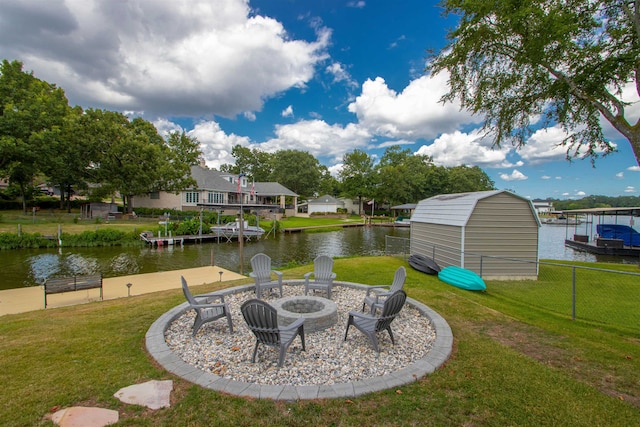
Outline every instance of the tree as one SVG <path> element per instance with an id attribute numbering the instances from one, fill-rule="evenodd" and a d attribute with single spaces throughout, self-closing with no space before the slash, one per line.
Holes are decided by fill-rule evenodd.
<path id="1" fill-rule="evenodd" d="M 251 178 L 255 181 L 268 181 L 273 171 L 272 165 L 273 155 L 255 148 L 251 149 L 236 144 L 232 149 L 231 154 L 236 160 L 234 165 L 226 164 L 221 165 L 220 171 L 236 174 L 243 173 Z"/>
<path id="2" fill-rule="evenodd" d="M 426 70 L 435 73 L 448 69 L 450 90 L 442 99 L 447 102 L 459 97 L 463 108 L 485 115 L 483 129 L 497 147 L 508 141 L 519 147 L 525 145 L 538 118 L 542 118 L 541 126 L 558 123 L 569 136 L 562 142 L 567 148 L 567 158 L 586 155 L 594 162 L 600 149 L 607 154 L 615 149 L 603 136 L 602 117 L 630 142 L 637 161 L 640 165 L 640 120 L 630 124 L 626 102 L 621 97 L 623 88 L 631 86 L 640 96 L 640 2 L 631 0 L 506 0 L 502 1 L 444 0 L 443 4 L 446 14 L 460 15 L 459 25 L 448 34 L 449 44 L 433 57 Z"/>
<path id="3" fill-rule="evenodd" d="M 415 155 L 408 149 L 402 149 L 398 144 L 387 148 L 376 168 L 379 178 L 379 184 L 376 191 L 376 198 L 381 201 L 385 201 L 393 205 L 412 202 L 422 199 L 430 191 L 427 185 L 427 179 L 430 169 L 433 165 L 430 157 L 422 155 Z"/>
<path id="4" fill-rule="evenodd" d="M 133 196 L 161 190 L 177 192 L 196 184 L 190 176 L 190 165 L 196 163 L 199 156 L 197 141 L 184 135 L 170 135 L 166 143 L 152 124 L 140 118 L 136 118 L 131 121 L 120 113 L 101 110 L 89 110 L 84 114 L 85 132 L 87 146 L 92 148 L 94 155 L 97 181 L 120 193 L 123 199 L 125 212 L 131 212 Z"/>
<path id="5" fill-rule="evenodd" d="M 350 197 L 357 197 L 359 202 L 359 209 L 358 214 L 361 215 L 362 211 L 363 196 L 369 198 L 372 196 L 377 177 L 374 173 L 374 166 L 373 159 L 363 150 L 356 149 L 351 152 L 347 153 L 343 156 L 343 167 L 339 174 L 344 193 Z"/>
<path id="6" fill-rule="evenodd" d="M 67 99 L 62 89 L 34 77 L 32 73 L 23 72 L 23 64 L 18 61 L 10 62 L 4 59 L 0 67 L 0 174 L 19 187 L 23 203 L 23 210 L 26 214 L 27 187 L 31 185 L 35 176 L 39 171 L 39 166 L 48 159 L 41 151 L 56 137 L 69 108 Z"/>
<path id="7" fill-rule="evenodd" d="M 304 197 L 309 197 L 314 196 L 319 188 L 322 172 L 318 160 L 308 152 L 297 150 L 280 150 L 275 153 L 273 159 L 273 171 L 271 175 L 271 180 L 279 183 Z"/>
<path id="8" fill-rule="evenodd" d="M 453 193 L 470 192 L 491 190 L 495 189 L 494 183 L 484 171 L 477 166 L 469 167 L 465 165 L 454 167 L 449 169 L 448 174 L 448 193 Z"/>
<path id="9" fill-rule="evenodd" d="M 41 164 L 40 168 L 52 185 L 60 189 L 60 209 L 64 208 L 66 198 L 67 211 L 71 211 L 70 196 L 74 188 L 87 188 L 89 182 L 97 182 L 93 174 L 91 150 L 86 147 L 86 133 L 83 123 L 83 110 L 79 107 L 75 107 L 68 112 L 56 137 L 51 139 L 48 144 L 42 144 L 40 158 Z"/>

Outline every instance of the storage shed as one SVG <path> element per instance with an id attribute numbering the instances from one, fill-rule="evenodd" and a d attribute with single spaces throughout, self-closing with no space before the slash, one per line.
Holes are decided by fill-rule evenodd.
<path id="1" fill-rule="evenodd" d="M 455 265 L 474 271 L 486 279 L 537 279 L 538 271 L 538 235 L 540 221 L 531 201 L 505 190 L 438 195 L 419 202 L 411 218 L 411 232 L 410 245 L 412 254 L 420 254 L 433 258 L 440 267 Z"/>

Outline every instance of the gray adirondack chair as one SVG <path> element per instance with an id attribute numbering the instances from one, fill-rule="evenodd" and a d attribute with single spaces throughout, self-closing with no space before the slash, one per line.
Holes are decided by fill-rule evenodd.
<path id="1" fill-rule="evenodd" d="M 299 318 L 291 324 L 282 327 L 278 326 L 276 309 L 264 301 L 257 299 L 252 299 L 245 302 L 241 307 L 241 311 L 248 326 L 255 336 L 256 340 L 252 358 L 254 364 L 259 344 L 275 347 L 279 348 L 279 356 L 278 367 L 282 367 L 284 360 L 286 351 L 294 340 L 296 336 L 300 336 L 302 344 L 302 350 L 306 351 L 305 345 L 304 326 L 304 318 Z"/>
<path id="2" fill-rule="evenodd" d="M 366 305 L 369 305 L 371 314 L 375 314 L 376 309 L 382 309 L 384 302 L 388 296 L 399 290 L 402 290 L 406 279 L 406 269 L 402 266 L 396 270 L 393 281 L 391 286 L 373 286 L 368 288 L 363 304 L 362 310 L 364 313 Z"/>
<path id="3" fill-rule="evenodd" d="M 305 284 L 305 294 L 306 296 L 309 290 L 317 290 L 326 291 L 328 299 L 331 299 L 331 293 L 333 282 L 337 274 L 332 271 L 333 265 L 333 260 L 331 257 L 324 255 L 320 255 L 314 259 L 314 271 L 304 274 Z M 313 280 L 310 278 L 313 274 Z"/>
<path id="4" fill-rule="evenodd" d="M 392 342 L 395 346 L 395 342 L 391 328 L 391 324 L 402 308 L 406 300 L 406 294 L 402 289 L 387 297 L 384 303 L 380 316 L 375 316 L 355 311 L 350 311 L 344 339 L 346 341 L 350 325 L 354 326 L 368 337 L 375 351 L 379 353 L 378 340 L 376 334 L 385 330 L 388 332 Z"/>
<path id="5" fill-rule="evenodd" d="M 280 297 L 282 297 L 282 279 L 283 273 L 275 270 L 271 270 L 271 258 L 267 255 L 263 253 L 258 253 L 251 260 L 252 272 L 250 272 L 250 277 L 254 278 L 256 288 L 255 290 L 257 298 L 262 298 L 262 291 L 267 289 L 278 288 L 280 293 Z M 277 280 L 275 281 L 271 281 L 271 273 L 275 273 Z"/>
<path id="6" fill-rule="evenodd" d="M 226 317 L 230 333 L 233 333 L 232 319 L 228 305 L 225 303 L 223 295 L 214 293 L 208 294 L 203 294 L 195 296 L 192 295 L 183 276 L 181 278 L 183 292 L 190 306 L 196 313 L 196 317 L 193 326 L 192 336 L 195 336 L 202 325 L 209 322 Z M 211 301 L 216 299 L 220 301 L 215 303 Z"/>

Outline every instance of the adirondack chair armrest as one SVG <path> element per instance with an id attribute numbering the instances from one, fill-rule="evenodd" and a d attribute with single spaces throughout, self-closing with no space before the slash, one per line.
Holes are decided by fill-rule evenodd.
<path id="1" fill-rule="evenodd" d="M 198 301 L 201 299 L 207 300 L 204 303 L 209 304 L 214 303 L 213 300 L 218 299 L 220 303 L 225 303 L 224 295 L 217 293 L 211 293 L 207 294 L 202 294 L 195 296 L 194 297 L 196 301 L 200 304 L 204 302 Z"/>
<path id="2" fill-rule="evenodd" d="M 282 282 L 283 274 L 282 272 L 274 270 L 271 271 L 277 276 L 277 279 L 280 284 Z"/>
<path id="3" fill-rule="evenodd" d="M 307 272 L 309 273 L 305 273 L 303 277 L 304 277 L 305 280 L 309 280 L 312 274 L 313 276 L 314 272 Z"/>
<path id="4" fill-rule="evenodd" d="M 288 331 L 296 329 L 301 325 L 303 324 L 305 319 L 302 317 L 300 317 L 290 324 L 286 326 L 279 326 L 280 331 Z"/>
<path id="5" fill-rule="evenodd" d="M 355 317 L 363 319 L 376 320 L 377 320 L 377 318 L 368 314 L 357 311 L 349 311 L 348 315 L 351 317 Z"/>
<path id="6" fill-rule="evenodd" d="M 380 285 L 381 286 L 372 286 L 367 289 L 366 297 L 367 295 L 367 297 L 371 295 L 372 293 L 376 294 L 376 297 L 380 295 L 380 294 L 387 293 L 389 287 Z"/>
<path id="7" fill-rule="evenodd" d="M 334 272 L 333 271 L 330 277 L 331 281 L 332 280 L 336 278 L 336 273 Z"/>
<path id="8" fill-rule="evenodd" d="M 188 308 L 199 309 L 203 309 L 214 308 L 225 307 L 226 309 L 226 304 L 220 303 L 214 303 L 210 304 L 194 304 L 196 305 L 191 304 Z"/>

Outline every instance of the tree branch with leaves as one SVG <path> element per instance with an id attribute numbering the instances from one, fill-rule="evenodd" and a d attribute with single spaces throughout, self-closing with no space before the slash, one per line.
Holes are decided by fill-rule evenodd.
<path id="1" fill-rule="evenodd" d="M 640 12 L 638 1 L 603 0 L 599 1 L 581 0 L 507 0 L 496 2 L 469 0 L 445 0 L 442 4 L 446 14 L 459 16 L 459 23 L 448 35 L 449 44 L 439 52 L 431 55 L 426 71 L 434 73 L 448 71 L 450 90 L 443 98 L 444 102 L 459 99 L 463 108 L 484 116 L 483 131 L 499 146 L 507 142 L 522 148 L 536 128 L 559 124 L 568 136 L 561 142 L 567 149 L 567 157 L 590 157 L 592 161 L 615 150 L 615 145 L 604 137 L 603 118 L 629 141 L 637 163 L 640 164 L 640 120 L 632 123 L 629 113 L 629 100 L 623 99 L 623 91 L 635 88 L 635 98 L 640 97 Z"/>

